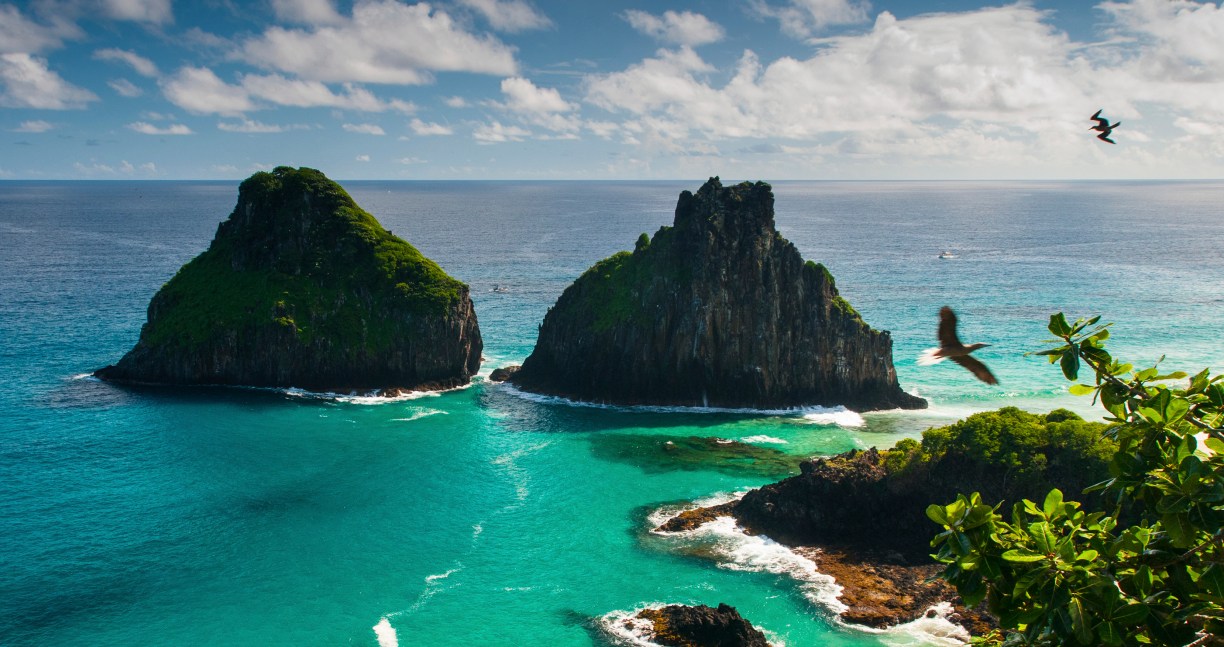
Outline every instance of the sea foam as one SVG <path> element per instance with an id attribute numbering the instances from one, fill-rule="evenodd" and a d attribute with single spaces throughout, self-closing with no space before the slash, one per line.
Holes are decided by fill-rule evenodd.
<path id="1" fill-rule="evenodd" d="M 376 635 L 379 647 L 398 647 L 398 640 L 396 630 L 390 624 L 388 617 L 384 616 L 380 620 L 373 628 Z"/>
<path id="2" fill-rule="evenodd" d="M 862 426 L 864 423 L 859 415 L 840 406 L 826 407 L 816 405 L 803 407 L 768 409 L 686 406 L 638 405 L 624 405 L 576 400 L 558 396 L 527 392 L 507 383 L 501 383 L 500 387 L 509 393 L 526 400 L 543 404 L 572 406 L 631 412 L 705 414 L 734 414 L 768 416 L 799 416 L 817 421 L 819 416 L 831 416 L 839 420 L 848 422 L 850 426 Z M 827 424 L 842 424 L 839 422 Z"/>

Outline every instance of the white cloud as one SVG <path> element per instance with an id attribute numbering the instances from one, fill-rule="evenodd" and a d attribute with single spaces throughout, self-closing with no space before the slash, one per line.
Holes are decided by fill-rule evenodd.
<path id="1" fill-rule="evenodd" d="M 55 126 L 49 122 L 42 120 L 29 120 L 21 123 L 13 132 L 32 133 L 42 133 L 53 129 Z"/>
<path id="2" fill-rule="evenodd" d="M 371 157 L 367 154 L 363 154 L 361 155 L 356 156 L 355 160 L 361 162 L 369 162 Z"/>
<path id="3" fill-rule="evenodd" d="M 432 71 L 455 71 L 507 75 L 517 70 L 512 48 L 490 36 L 480 36 L 467 32 L 446 13 L 425 3 L 407 5 L 391 0 L 357 0 L 351 17 L 336 25 L 307 30 L 274 27 L 244 43 L 241 55 L 253 65 L 295 74 L 303 79 L 328 82 L 362 82 L 392 84 L 421 84 L 432 81 Z"/>
<path id="4" fill-rule="evenodd" d="M 165 97 L 174 104 L 191 112 L 201 114 L 217 114 L 234 116 L 257 108 L 245 89 L 241 87 L 225 83 L 209 68 L 183 67 L 174 76 L 162 81 L 162 90 Z"/>
<path id="5" fill-rule="evenodd" d="M 126 20 L 159 24 L 165 24 L 173 22 L 173 17 L 170 0 L 102 0 L 103 11 L 112 18 L 119 20 Z"/>
<path id="6" fill-rule="evenodd" d="M 284 132 L 287 130 L 297 130 L 303 128 L 299 126 L 293 126 L 287 127 L 275 124 L 267 124 L 257 121 L 247 119 L 243 119 L 238 122 L 219 122 L 217 125 L 218 129 L 227 132 L 255 134 L 276 133 Z"/>
<path id="7" fill-rule="evenodd" d="M 159 73 L 157 66 L 150 60 L 132 52 L 115 48 L 96 50 L 93 55 L 93 59 L 102 60 L 117 61 L 125 63 L 133 68 L 138 74 L 148 77 L 157 77 Z"/>
<path id="8" fill-rule="evenodd" d="M 444 102 L 448 107 L 457 108 L 464 108 L 469 106 L 468 102 L 462 97 L 456 96 L 452 96 L 445 99 Z"/>
<path id="9" fill-rule="evenodd" d="M 556 89 L 536 87 L 530 80 L 520 77 L 511 77 L 503 80 L 500 85 L 502 93 L 507 98 L 504 107 L 515 112 L 536 114 L 560 112 L 567 112 L 573 110 L 574 106 L 564 100 Z"/>
<path id="10" fill-rule="evenodd" d="M 173 113 L 161 113 L 153 111 L 145 111 L 141 113 L 141 117 L 145 120 L 152 121 L 174 121 L 178 119 Z"/>
<path id="11" fill-rule="evenodd" d="M 120 78 L 118 79 L 113 79 L 107 82 L 108 86 L 112 88 L 117 93 L 125 97 L 132 98 L 141 96 L 144 91 L 126 79 Z"/>
<path id="12" fill-rule="evenodd" d="M 517 142 L 523 141 L 531 135 L 530 131 L 513 125 L 504 125 L 497 121 L 485 124 L 481 124 L 473 131 L 473 136 L 476 141 L 483 144 L 494 143 Z"/>
<path id="13" fill-rule="evenodd" d="M 370 91 L 350 83 L 343 84 L 344 94 L 336 94 L 321 82 L 291 79 L 275 74 L 269 75 L 245 75 L 242 80 L 242 87 L 253 96 L 276 104 L 297 107 L 330 107 L 368 112 L 378 112 L 392 110 L 407 114 L 415 112 L 416 106 L 410 102 L 397 99 L 386 101 L 379 99 Z"/>
<path id="14" fill-rule="evenodd" d="M 127 125 L 128 128 L 136 132 L 149 135 L 187 135 L 194 134 L 192 130 L 187 126 L 182 124 L 173 124 L 166 127 L 161 127 L 145 122 L 135 122 Z"/>
<path id="15" fill-rule="evenodd" d="M 0 54 L 9 53 L 36 53 L 60 47 L 65 39 L 81 38 L 84 33 L 74 24 L 62 18 L 52 18 L 53 22 L 49 25 L 37 23 L 25 17 L 17 7 L 5 4 L 0 6 Z"/>
<path id="16" fill-rule="evenodd" d="M 693 47 L 722 40 L 725 34 L 721 26 L 709 20 L 703 15 L 687 11 L 678 13 L 668 9 L 661 17 L 639 10 L 630 10 L 625 13 L 625 18 L 635 30 L 660 40 L 678 45 Z"/>
<path id="17" fill-rule="evenodd" d="M 765 0 L 750 0 L 751 9 L 760 15 L 778 19 L 783 32 L 795 38 L 805 38 L 829 26 L 859 23 L 868 20 L 870 3 L 865 0 L 789 0 L 785 6 L 772 6 Z"/>
<path id="18" fill-rule="evenodd" d="M 401 164 L 407 165 L 424 164 L 428 162 L 423 159 L 416 157 L 405 157 L 397 160 L 396 161 Z"/>
<path id="19" fill-rule="evenodd" d="M 346 132 L 381 136 L 386 134 L 384 130 L 379 126 L 375 124 L 363 123 L 365 124 L 352 124 L 346 123 L 341 126 Z"/>
<path id="20" fill-rule="evenodd" d="M 453 134 L 453 129 L 445 125 L 437 123 L 426 123 L 419 119 L 414 119 L 409 123 L 410 127 L 415 134 L 419 136 L 444 136 Z"/>
<path id="21" fill-rule="evenodd" d="M 494 29 L 513 33 L 533 29 L 540 29 L 549 27 L 553 24 L 547 17 L 536 11 L 533 7 L 523 0 L 458 0 L 459 3 L 477 11 L 485 17 Z"/>
<path id="22" fill-rule="evenodd" d="M 46 60 L 26 53 L 8 53 L 0 55 L 0 85 L 4 86 L 0 94 L 0 107 L 47 109 L 80 109 L 99 98 L 91 92 L 73 85 L 48 68 Z"/>
<path id="23" fill-rule="evenodd" d="M 311 25 L 333 25 L 342 23 L 344 19 L 340 16 L 331 0 L 272 0 L 272 7 L 278 18 L 283 21 Z"/>

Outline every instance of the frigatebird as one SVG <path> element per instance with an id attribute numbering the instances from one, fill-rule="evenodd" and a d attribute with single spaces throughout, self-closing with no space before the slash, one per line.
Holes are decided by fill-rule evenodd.
<path id="1" fill-rule="evenodd" d="M 926 350 L 917 360 L 918 365 L 931 365 L 949 359 L 969 370 L 980 380 L 988 384 L 998 384 L 998 380 L 982 362 L 969 356 L 971 352 L 990 345 L 983 343 L 963 344 L 959 339 L 956 332 L 957 320 L 955 313 L 949 306 L 943 306 L 940 311 L 940 320 L 938 332 L 939 347 Z"/>
<path id="2" fill-rule="evenodd" d="M 1121 124 L 1118 122 L 1110 125 L 1106 119 L 1099 116 L 1104 109 L 1099 109 L 1089 120 L 1096 120 L 1097 124 L 1089 129 L 1099 131 L 1097 138 L 1108 143 L 1115 144 L 1109 137 L 1113 129 L 1117 128 Z"/>

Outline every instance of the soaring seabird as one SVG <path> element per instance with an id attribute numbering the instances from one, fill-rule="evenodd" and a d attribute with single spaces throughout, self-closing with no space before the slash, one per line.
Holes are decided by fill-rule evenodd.
<path id="1" fill-rule="evenodd" d="M 950 359 L 970 371 L 980 380 L 988 384 L 998 384 L 998 381 L 984 364 L 969 356 L 973 351 L 990 345 L 985 343 L 976 343 L 965 346 L 959 339 L 956 332 L 957 318 L 951 307 L 945 306 L 940 309 L 940 320 L 938 332 L 939 347 L 926 350 L 916 362 L 920 365 L 929 365 L 937 363 L 945 359 Z"/>
<path id="2" fill-rule="evenodd" d="M 1110 125 L 1107 119 L 1099 117 L 1103 109 L 1099 109 L 1089 120 L 1095 120 L 1098 124 L 1089 129 L 1099 131 L 1097 138 L 1108 143 L 1115 144 L 1109 137 L 1113 129 L 1117 128 L 1121 124 L 1118 122 Z"/>

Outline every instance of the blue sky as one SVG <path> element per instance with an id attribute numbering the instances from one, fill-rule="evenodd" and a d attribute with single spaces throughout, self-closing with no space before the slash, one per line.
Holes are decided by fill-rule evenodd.
<path id="1" fill-rule="evenodd" d="M 0 179 L 236 179 L 276 165 L 312 166 L 340 179 L 700 179 L 711 175 L 758 179 L 1218 178 L 1224 176 L 1224 10 L 1219 3 L 1172 0 L 990 4 L 969 1 L 755 0 L 642 1 L 602 0 L 452 0 L 424 3 L 389 0 L 38 0 L 15 4 L 0 2 Z M 1096 139 L 1087 118 L 1099 108 L 1122 125 L 1114 134 L 1115 147 Z"/>

